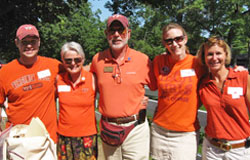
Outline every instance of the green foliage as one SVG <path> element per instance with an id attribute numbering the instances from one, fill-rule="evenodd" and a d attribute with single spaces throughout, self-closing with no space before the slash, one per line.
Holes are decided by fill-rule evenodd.
<path id="1" fill-rule="evenodd" d="M 69 13 L 70 8 L 69 4 L 74 4 L 76 7 L 81 4 L 86 2 L 86 0 L 55 0 L 51 1 L 51 0 L 47 1 L 37 0 L 28 0 L 22 1 L 18 0 L 12 1 L 14 0 L 2 0 L 0 7 L 0 43 L 1 41 L 0 48 L 0 59 L 5 59 L 3 60 L 9 61 L 19 56 L 18 52 L 14 43 L 15 35 L 16 31 L 19 26 L 23 24 L 30 23 L 36 25 L 40 22 L 45 23 L 56 23 L 57 19 L 57 15 L 61 14 L 67 16 Z"/>
<path id="2" fill-rule="evenodd" d="M 86 3 L 76 8 L 72 7 L 70 11 L 70 15 L 66 17 L 65 15 L 59 15 L 56 17 L 60 20 L 55 24 L 45 23 L 39 23 L 41 33 L 43 34 L 43 42 L 41 48 L 41 52 L 40 54 L 60 59 L 60 50 L 62 45 L 66 42 L 71 41 L 75 41 L 81 44 L 85 53 L 86 57 L 86 63 L 89 63 L 91 60 L 93 55 L 99 51 L 103 50 L 107 47 L 106 38 L 105 40 L 104 32 L 105 24 L 100 21 L 92 12 L 88 3 Z"/>
<path id="3" fill-rule="evenodd" d="M 161 44 L 161 32 L 162 27 L 170 22 L 174 22 L 178 23 L 184 27 L 188 34 L 188 46 L 191 53 L 195 54 L 200 44 L 210 35 L 218 35 L 224 38 L 232 48 L 233 54 L 241 54 L 250 53 L 249 49 L 250 45 L 250 1 L 244 0 L 230 0 L 223 1 L 213 0 L 209 1 L 201 0 L 183 0 L 175 1 L 171 0 L 167 1 L 157 0 L 130 0 L 126 1 L 120 0 L 109 0 L 105 6 L 114 13 L 120 13 L 129 17 L 132 34 L 129 44 L 131 47 L 145 53 L 152 59 L 158 54 L 162 53 L 165 49 Z M 100 21 L 100 10 L 94 13 L 91 10 L 87 0 L 65 0 L 43 1 L 39 0 L 33 1 L 29 0 L 23 1 L 17 1 L 5 0 L 1 3 L 0 18 L 0 38 L 1 42 L 0 51 L 0 59 L 8 61 L 18 57 L 18 52 L 15 46 L 14 41 L 16 29 L 22 24 L 29 23 L 36 25 L 41 35 L 41 48 L 39 54 L 60 59 L 59 53 L 62 45 L 68 41 L 76 41 L 82 45 L 87 58 L 86 63 L 90 62 L 93 55 L 97 52 L 105 49 L 109 46 L 104 36 L 105 23 Z"/>
<path id="4" fill-rule="evenodd" d="M 137 23 L 144 32 L 140 35 L 143 36 L 148 35 L 148 32 L 153 31 L 156 25 L 162 26 L 170 22 L 174 22 L 178 23 L 184 27 L 188 34 L 189 42 L 188 40 L 188 45 L 191 53 L 195 54 L 200 44 L 208 37 L 212 35 L 217 35 L 224 38 L 232 48 L 233 55 L 234 54 L 250 53 L 249 49 L 250 41 L 250 32 L 249 28 L 250 22 L 250 1 L 244 0 L 234 0 L 230 1 L 228 0 L 224 1 L 214 0 L 209 1 L 201 0 L 182 0 L 176 1 L 170 0 L 166 1 L 158 0 L 131 0 L 127 2 L 121 3 L 119 7 L 115 10 L 122 14 L 130 13 L 130 15 L 142 18 L 144 23 Z M 141 46 L 142 42 L 138 41 L 143 39 L 145 47 L 150 46 L 148 41 L 143 38 L 138 36 L 139 38 L 137 43 L 139 43 L 134 46 Z M 119 8 L 124 8 L 125 6 L 131 4 L 135 4 L 131 8 L 127 8 L 128 11 L 119 10 Z M 112 3 L 111 5 L 106 7 L 112 7 Z M 150 55 L 153 53 L 149 53 Z"/>

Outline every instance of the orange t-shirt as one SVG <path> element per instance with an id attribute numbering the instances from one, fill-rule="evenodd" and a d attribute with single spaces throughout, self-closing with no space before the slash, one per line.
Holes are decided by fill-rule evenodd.
<path id="1" fill-rule="evenodd" d="M 250 128 L 248 112 L 245 96 L 246 96 L 248 76 L 248 72 L 244 71 L 240 72 L 234 72 L 230 67 L 229 73 L 225 81 L 222 93 L 220 90 L 212 80 L 211 80 L 209 75 L 203 80 L 199 89 L 199 92 L 201 100 L 207 110 L 207 125 L 205 129 L 206 134 L 210 137 L 221 139 L 232 140 L 237 140 L 244 139 L 250 136 Z"/>
<path id="2" fill-rule="evenodd" d="M 99 104 L 99 110 L 101 114 L 107 117 L 125 117 L 133 115 L 138 113 L 140 109 L 145 108 L 145 106 L 142 106 L 141 102 L 144 96 L 145 91 L 144 86 L 148 84 L 150 89 L 156 89 L 155 80 L 153 74 L 152 65 L 150 59 L 146 55 L 142 53 L 127 47 L 126 55 L 122 63 L 118 64 L 115 59 L 111 57 L 110 48 L 104 51 L 96 54 L 92 60 L 91 71 L 96 74 L 98 82 L 98 87 L 100 95 Z"/>
<path id="3" fill-rule="evenodd" d="M 4 103 L 6 96 L 8 99 L 8 107 L 6 111 L 8 118 L 9 123 L 15 124 L 29 124 L 33 116 L 34 117 L 39 117 L 46 127 L 52 139 L 56 142 L 57 140 L 56 132 L 57 128 L 56 104 L 55 103 L 55 86 L 54 86 L 56 75 L 58 74 L 60 62 L 55 59 L 38 56 L 36 61 L 31 67 L 27 67 L 19 63 L 18 60 L 14 60 L 3 67 L 0 71 L 0 104 Z"/>
<path id="4" fill-rule="evenodd" d="M 79 137 L 92 135 L 97 133 L 95 115 L 95 108 L 94 104 L 95 100 L 95 92 L 93 89 L 93 84 L 92 73 L 86 71 L 82 68 L 81 75 L 81 81 L 74 87 L 71 82 L 69 78 L 69 74 L 67 72 L 59 75 L 57 79 L 57 92 L 59 100 L 59 114 L 58 129 L 58 133 L 65 136 L 75 137 Z"/>
<path id="5" fill-rule="evenodd" d="M 198 63 L 197 59 L 193 56 L 189 54 L 182 60 L 174 64 L 171 60 L 170 55 L 166 54 L 167 55 L 160 55 L 156 56 L 153 62 L 154 66 L 154 72 L 157 79 L 158 91 L 158 105 L 153 121 L 160 126 L 164 128 L 169 130 L 180 131 L 193 131 L 199 129 L 199 125 L 197 117 L 197 113 L 200 103 L 197 94 L 197 89 L 198 81 L 201 76 L 204 72 L 202 67 Z"/>

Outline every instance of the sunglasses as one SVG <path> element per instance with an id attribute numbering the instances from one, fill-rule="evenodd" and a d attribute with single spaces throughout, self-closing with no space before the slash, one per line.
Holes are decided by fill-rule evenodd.
<path id="1" fill-rule="evenodd" d="M 123 28 L 121 27 L 116 29 L 114 28 L 110 28 L 108 31 L 109 34 L 112 35 L 113 35 L 117 32 L 121 35 L 122 35 L 126 33 L 126 28 Z"/>
<path id="2" fill-rule="evenodd" d="M 164 40 L 167 45 L 172 45 L 174 41 L 177 43 L 179 43 L 183 41 L 185 36 L 179 36 L 177 37 L 176 37 L 172 39 L 173 38 L 166 39 Z"/>
<path id="3" fill-rule="evenodd" d="M 25 46 L 30 45 L 28 44 L 33 45 L 34 45 L 38 43 L 38 40 L 30 40 L 32 41 L 21 40 L 21 44 Z"/>
<path id="4" fill-rule="evenodd" d="M 75 64 L 81 63 L 82 62 L 82 58 L 65 58 L 64 60 L 66 64 L 72 64 L 73 60 Z"/>

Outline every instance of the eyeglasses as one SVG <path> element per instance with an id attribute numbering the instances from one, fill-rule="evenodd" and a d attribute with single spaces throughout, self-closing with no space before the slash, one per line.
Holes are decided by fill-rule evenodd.
<path id="1" fill-rule="evenodd" d="M 121 71 L 119 66 L 118 64 L 116 69 L 115 67 L 115 72 L 112 76 L 117 84 L 121 84 L 122 80 L 121 75 Z"/>
<path id="2" fill-rule="evenodd" d="M 126 28 L 120 27 L 118 28 L 110 28 L 108 31 L 109 34 L 112 35 L 113 35 L 117 32 L 121 35 L 125 34 L 127 30 Z"/>
<path id="3" fill-rule="evenodd" d="M 174 41 L 177 43 L 179 43 L 183 41 L 185 36 L 179 36 L 177 37 L 176 37 L 172 39 L 173 38 L 166 39 L 164 40 L 167 45 L 172 45 Z"/>
<path id="4" fill-rule="evenodd" d="M 81 63 L 82 62 L 82 58 L 65 58 L 64 60 L 66 64 L 72 64 L 73 60 L 75 64 Z"/>
<path id="5" fill-rule="evenodd" d="M 32 41 L 21 40 L 21 44 L 25 46 L 30 45 L 28 44 L 33 45 L 34 45 L 38 43 L 38 40 L 30 40 Z"/>

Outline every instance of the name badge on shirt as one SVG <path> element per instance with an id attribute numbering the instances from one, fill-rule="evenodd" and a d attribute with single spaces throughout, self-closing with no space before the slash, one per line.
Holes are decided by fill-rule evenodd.
<path id="1" fill-rule="evenodd" d="M 58 92 L 70 92 L 71 91 L 71 87 L 68 85 L 58 85 Z"/>
<path id="2" fill-rule="evenodd" d="M 104 73 L 113 73 L 113 67 L 111 66 L 105 66 L 104 69 Z"/>
<path id="3" fill-rule="evenodd" d="M 243 88 L 241 87 L 228 87 L 227 93 L 232 95 L 232 99 L 236 99 L 240 98 L 241 95 L 242 97 L 243 93 Z"/>
<path id="4" fill-rule="evenodd" d="M 180 71 L 181 77 L 186 77 L 195 76 L 196 75 L 194 69 L 185 69 Z"/>
<path id="5" fill-rule="evenodd" d="M 43 79 L 43 78 L 51 76 L 51 73 L 49 69 L 48 69 L 41 71 L 37 72 L 38 78 L 39 79 Z"/>

